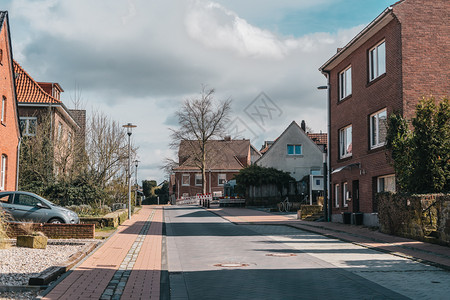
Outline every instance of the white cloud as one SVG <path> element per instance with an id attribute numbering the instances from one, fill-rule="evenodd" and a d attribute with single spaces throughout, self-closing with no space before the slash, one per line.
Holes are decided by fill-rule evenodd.
<path id="1" fill-rule="evenodd" d="M 161 171 L 156 167 L 168 152 L 169 132 L 166 124 L 183 99 L 199 92 L 202 83 L 216 89 L 218 99 L 232 97 L 234 111 L 233 116 L 239 116 L 250 126 L 254 126 L 243 111 L 262 90 L 283 110 L 283 116 L 268 123 L 264 130 L 252 127 L 257 135 L 254 146 L 259 147 L 262 140 L 278 136 L 292 120 L 300 121 L 304 118 L 315 130 L 325 130 L 325 94 L 316 90 L 316 86 L 325 84 L 325 79 L 318 71 L 319 66 L 335 53 L 337 47 L 342 47 L 361 27 L 340 31 L 336 34 L 318 33 L 296 38 L 287 38 L 254 26 L 226 6 L 226 1 L 221 5 L 211 1 L 201 0 L 182 1 L 178 0 L 130 0 L 126 1 L 92 0 L 65 1 L 61 0 L 13 0 L 10 12 L 14 55 L 35 80 L 59 82 L 64 88 L 63 101 L 70 107 L 69 97 L 73 94 L 76 82 L 82 89 L 82 96 L 87 103 L 86 108 L 95 107 L 109 114 L 114 119 L 122 123 L 132 122 L 138 125 L 133 137 L 140 147 L 139 154 L 141 162 L 140 178 L 162 178 Z"/>

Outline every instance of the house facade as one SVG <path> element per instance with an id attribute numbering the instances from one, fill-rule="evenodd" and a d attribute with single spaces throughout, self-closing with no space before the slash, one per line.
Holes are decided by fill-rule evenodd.
<path id="1" fill-rule="evenodd" d="M 277 139 L 267 149 L 262 157 L 257 160 L 255 164 L 262 167 L 271 167 L 282 171 L 289 172 L 292 177 L 297 181 L 302 180 L 305 176 L 314 175 L 323 175 L 323 152 L 320 148 L 294 120 Z"/>
<path id="2" fill-rule="evenodd" d="M 7 190 L 17 190 L 17 184 L 18 160 L 18 155 L 20 140 L 20 132 L 14 78 L 13 61 L 9 26 L 8 13 L 0 10 L 0 191 Z"/>
<path id="3" fill-rule="evenodd" d="M 33 137 L 46 126 L 50 129 L 50 133 L 54 149 L 54 169 L 55 175 L 62 174 L 74 163 L 74 146 L 75 142 L 84 144 L 84 138 L 79 135 L 84 135 L 85 119 L 86 115 L 84 110 L 69 110 L 60 99 L 60 95 L 64 91 L 58 83 L 36 82 L 18 63 L 14 61 L 14 71 L 16 75 L 16 83 L 18 107 L 21 131 L 24 138 Z"/>
<path id="4" fill-rule="evenodd" d="M 208 142 L 207 147 L 208 156 L 206 162 L 206 188 L 207 192 L 217 196 L 222 196 L 224 185 L 227 181 L 233 179 L 234 175 L 239 173 L 240 170 L 251 164 L 252 158 L 259 155 L 258 151 L 252 147 L 249 140 L 233 140 L 228 138 L 223 140 L 213 140 Z M 179 166 L 173 170 L 173 174 L 171 177 L 172 192 L 178 200 L 183 197 L 194 196 L 202 192 L 202 175 L 194 154 L 192 146 L 193 141 L 181 141 L 178 153 Z"/>
<path id="5" fill-rule="evenodd" d="M 328 78 L 328 90 L 329 135 L 330 193 L 332 212 L 332 221 L 342 222 L 342 213 L 364 213 L 364 224 L 369 225 L 377 225 L 378 221 L 375 193 L 385 191 L 395 191 L 395 171 L 386 158 L 385 144 L 387 117 L 396 111 L 409 119 L 414 115 L 416 105 L 421 97 L 433 94 L 437 98 L 448 95 L 450 82 L 449 63 L 450 28 L 445 20 L 450 12 L 450 2 L 443 0 L 432 1 L 420 0 L 404 0 L 396 3 L 384 11 L 346 45 L 318 69 Z"/>

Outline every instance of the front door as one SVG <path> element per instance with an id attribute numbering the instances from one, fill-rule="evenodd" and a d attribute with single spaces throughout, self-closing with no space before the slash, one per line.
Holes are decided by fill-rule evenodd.
<path id="1" fill-rule="evenodd" d="M 358 212 L 360 211 L 359 202 L 359 180 L 354 180 L 352 183 L 352 194 L 353 200 L 352 198 L 353 206 L 353 213 Z"/>

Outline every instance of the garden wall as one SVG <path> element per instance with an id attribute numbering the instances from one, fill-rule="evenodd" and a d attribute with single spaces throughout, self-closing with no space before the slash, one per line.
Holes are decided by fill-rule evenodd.
<path id="1" fill-rule="evenodd" d="M 128 219 L 128 210 L 126 209 L 121 209 L 114 212 L 108 214 L 102 217 L 80 217 L 80 222 L 83 224 L 95 224 L 96 228 L 111 227 L 117 227 L 121 224 L 126 220 Z"/>
<path id="2" fill-rule="evenodd" d="M 436 242 L 445 245 L 450 245 L 450 194 L 409 195 L 386 193 L 377 194 L 379 224 L 381 231 L 387 233 L 424 241 Z"/>
<path id="3" fill-rule="evenodd" d="M 42 223 L 44 224 L 36 223 L 26 223 L 26 229 L 24 229 L 23 223 L 7 223 L 7 234 L 10 238 L 14 238 L 20 235 L 29 234 L 29 231 L 39 231 L 45 234 L 48 238 L 55 239 L 91 239 L 95 238 L 95 225 L 91 224 L 54 224 Z"/>

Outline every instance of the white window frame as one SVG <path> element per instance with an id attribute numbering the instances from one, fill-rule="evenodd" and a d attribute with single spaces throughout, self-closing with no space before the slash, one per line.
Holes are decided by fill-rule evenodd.
<path id="1" fill-rule="evenodd" d="M 37 117 L 21 117 L 19 118 L 20 122 L 25 122 L 25 125 L 22 132 L 23 137 L 24 136 L 34 136 L 36 135 L 37 125 Z M 30 125 L 31 121 L 34 121 L 34 133 L 30 133 Z"/>
<path id="2" fill-rule="evenodd" d="M 302 146 L 301 144 L 287 144 L 286 151 L 287 151 L 287 155 L 292 156 L 299 155 L 303 155 L 303 151 Z M 289 154 L 289 147 L 292 146 L 293 148 L 293 153 L 291 154 Z M 296 147 L 300 147 L 300 153 L 297 153 L 296 151 Z"/>
<path id="3" fill-rule="evenodd" d="M 396 187 L 395 174 L 388 174 L 390 175 L 386 175 L 377 177 L 377 192 L 394 192 L 396 191 Z M 386 185 L 385 180 L 386 178 L 390 178 L 393 179 L 393 185 L 394 189 L 392 190 L 386 190 Z M 381 190 L 381 185 L 380 183 L 382 179 L 383 181 L 383 190 Z"/>
<path id="4" fill-rule="evenodd" d="M 342 185 L 343 205 L 344 207 L 348 207 L 348 200 L 350 199 L 349 194 L 348 186 L 348 182 L 343 182 Z"/>
<path id="5" fill-rule="evenodd" d="M 6 97 L 3 96 L 2 99 L 1 109 L 0 122 L 3 124 L 5 124 L 6 120 Z"/>
<path id="6" fill-rule="evenodd" d="M 226 174 L 218 174 L 218 186 L 224 186 L 224 185 L 226 182 Z M 223 181 L 221 184 L 221 180 Z"/>
<path id="7" fill-rule="evenodd" d="M 6 184 L 6 172 L 7 156 L 4 154 L 1 155 L 0 166 L 0 190 L 5 190 Z"/>
<path id="8" fill-rule="evenodd" d="M 202 174 L 197 174 L 199 173 L 195 174 L 195 186 L 202 186 Z M 200 182 L 201 183 L 198 183 L 198 179 Z"/>
<path id="9" fill-rule="evenodd" d="M 384 74 L 386 73 L 386 47 L 385 40 L 383 40 L 375 46 L 369 50 L 369 80 L 372 81 Z"/>
<path id="10" fill-rule="evenodd" d="M 349 153 L 348 149 L 350 144 L 352 144 L 352 125 L 347 125 L 349 126 L 344 127 L 339 130 L 339 157 L 342 158 L 351 157 L 352 155 L 352 149 Z M 351 132 L 351 136 L 350 143 L 348 143 L 348 130 L 346 130 L 350 128 Z"/>
<path id="11" fill-rule="evenodd" d="M 335 184 L 335 207 L 338 208 L 339 208 L 340 204 L 340 198 L 339 200 L 340 194 L 340 186 L 339 184 Z"/>
<path id="12" fill-rule="evenodd" d="M 387 112 L 386 108 L 383 109 L 379 111 L 378 111 L 370 116 L 370 143 L 371 149 L 377 148 L 385 145 L 385 138 L 382 142 L 380 139 L 380 119 L 379 115 L 383 113 L 384 113 L 386 118 L 385 121 L 387 123 Z M 374 135 L 374 129 L 376 133 L 376 140 L 374 143 L 374 138 L 373 133 Z M 387 124 L 385 126 L 385 130 L 387 130 Z"/>
<path id="13" fill-rule="evenodd" d="M 190 174 L 182 174 L 182 178 L 181 180 L 182 186 L 190 186 Z M 187 184 L 185 184 L 185 178 L 187 178 Z"/>
<path id="14" fill-rule="evenodd" d="M 352 93 L 352 70 L 351 65 L 345 69 L 341 72 L 339 74 L 339 100 L 341 100 L 351 95 Z"/>

